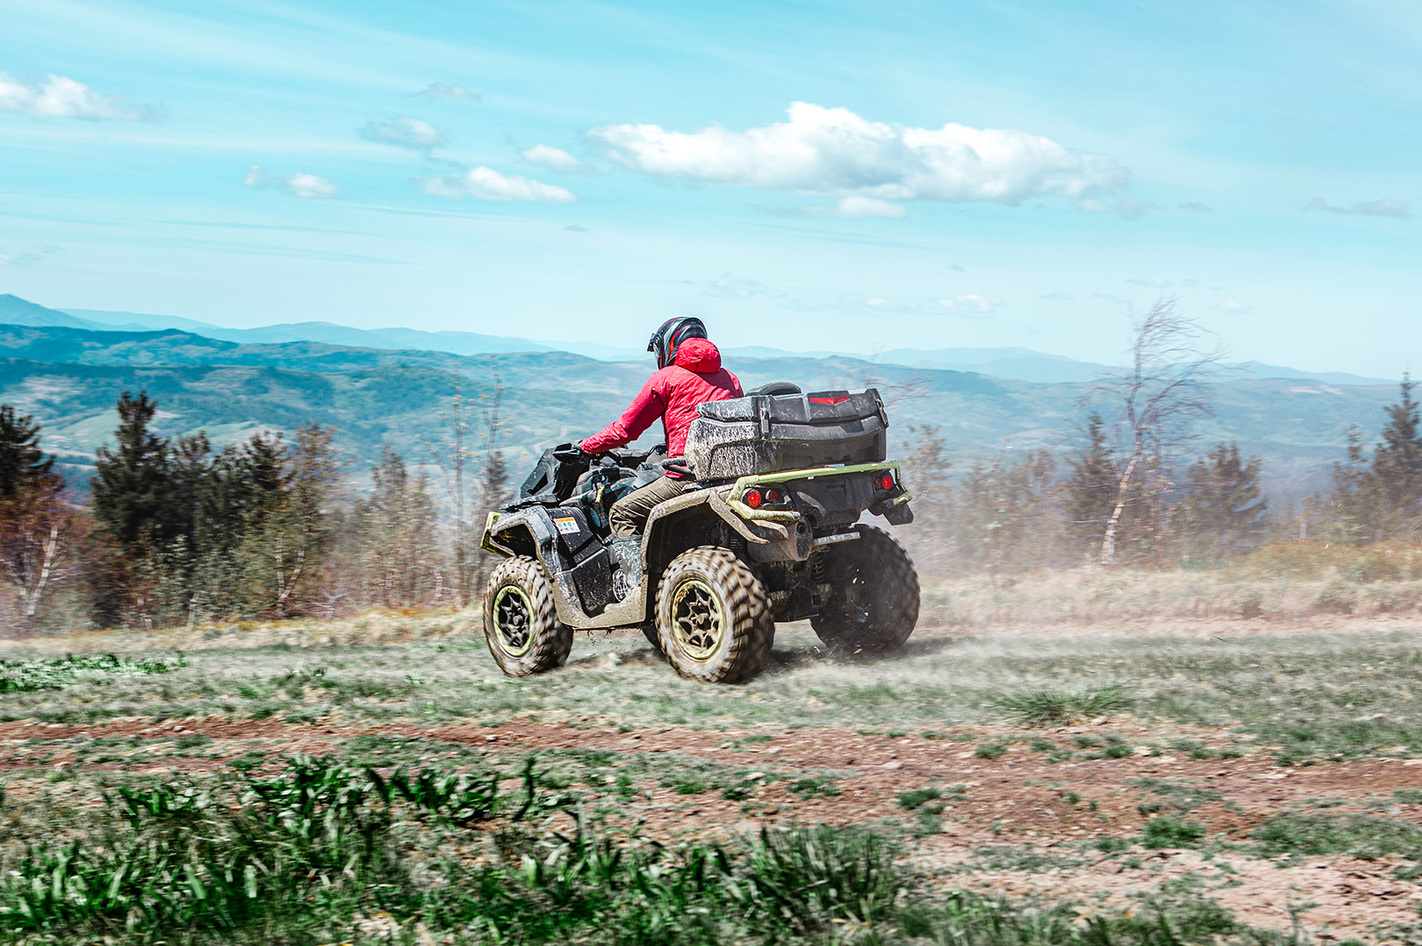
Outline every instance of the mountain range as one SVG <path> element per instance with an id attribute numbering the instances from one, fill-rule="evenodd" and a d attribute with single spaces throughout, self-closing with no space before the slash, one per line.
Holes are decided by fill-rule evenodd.
<path id="1" fill-rule="evenodd" d="M 433 351 L 466 356 L 497 353 L 563 351 L 602 361 L 646 361 L 647 352 L 584 341 L 548 341 L 453 331 L 431 332 L 401 327 L 362 329 L 321 321 L 276 324 L 254 328 L 234 329 L 182 317 L 104 310 L 47 308 L 11 295 L 0 295 L 0 323 L 42 327 L 68 327 L 94 330 L 139 332 L 175 328 L 209 338 L 248 344 L 276 344 L 306 341 L 353 347 Z M 839 351 L 792 352 L 771 347 L 726 347 L 724 355 L 736 358 L 849 358 L 913 368 L 967 371 L 1004 379 L 1047 383 L 1092 382 L 1115 367 L 1022 348 L 989 348 L 893 349 L 870 355 Z M 1220 366 L 1225 374 L 1262 378 L 1313 380 L 1336 385 L 1388 384 L 1396 381 L 1338 372 L 1314 372 L 1251 361 Z"/>
<path id="2" fill-rule="evenodd" d="M 611 362 L 550 348 L 517 351 L 527 340 L 494 338 L 495 350 L 464 353 L 429 347 L 430 340 L 458 334 L 410 332 L 414 348 L 281 337 L 278 330 L 300 335 L 300 325 L 224 331 L 228 339 L 187 327 L 114 327 L 82 314 L 49 309 L 12 296 L 0 296 L 0 400 L 36 417 L 44 426 L 45 444 L 81 482 L 92 465 L 93 450 L 113 436 L 116 397 L 124 390 L 147 390 L 159 403 L 158 428 L 167 435 L 205 430 L 218 444 L 244 439 L 257 430 L 285 430 L 313 421 L 339 428 L 339 441 L 357 468 L 378 458 L 381 444 L 388 443 L 416 462 L 432 462 L 448 432 L 456 390 L 471 405 L 476 429 L 499 400 L 498 431 L 516 472 L 545 446 L 587 435 L 619 415 L 647 377 L 646 356 Z M 1045 448 L 1060 453 L 1076 445 L 1098 367 L 1022 349 L 948 349 L 941 352 L 887 352 L 873 360 L 829 353 L 793 354 L 763 348 L 726 354 L 748 389 L 773 380 L 794 380 L 809 390 L 878 386 L 890 406 L 895 454 L 914 453 L 930 428 L 946 439 L 945 458 L 959 471 Z M 1355 424 L 1373 438 L 1397 392 L 1396 382 L 1350 383 L 1343 378 L 1267 369 L 1222 374 L 1215 388 L 1215 415 L 1197 425 L 1199 453 L 1219 442 L 1237 441 L 1244 453 L 1262 458 L 1266 482 L 1277 496 L 1294 498 L 1326 486 L 1328 471 L 1344 454 L 1347 430 Z M 998 365 L 1040 362 L 1071 375 L 1064 380 L 1029 380 L 991 374 Z M 374 340 L 379 332 L 330 326 L 333 337 Z M 940 363 L 976 363 L 974 372 L 941 367 Z M 482 336 L 467 334 L 458 343 L 473 347 Z"/>

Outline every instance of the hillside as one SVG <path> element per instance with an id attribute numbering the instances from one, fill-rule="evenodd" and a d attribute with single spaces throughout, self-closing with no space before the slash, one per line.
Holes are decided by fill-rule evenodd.
<path id="1" fill-rule="evenodd" d="M 304 341 L 247 345 L 176 330 L 134 332 L 0 325 L 0 400 L 36 416 L 46 427 L 46 445 L 80 474 L 114 427 L 113 405 L 121 391 L 145 389 L 161 404 L 163 433 L 206 431 L 219 443 L 244 438 L 258 428 L 292 429 L 307 420 L 334 426 L 357 467 L 378 456 L 380 443 L 388 442 L 417 461 L 429 457 L 427 443 L 440 441 L 454 390 L 488 400 L 496 373 L 504 386 L 504 437 L 516 471 L 545 446 L 592 432 L 620 414 L 647 376 L 643 363 L 607 363 L 561 351 L 469 356 L 423 350 L 382 350 Z M 808 389 L 879 386 L 891 406 L 895 453 L 913 452 L 916 427 L 939 427 L 948 440 L 947 455 L 957 469 L 1041 448 L 1070 447 L 1089 383 L 1033 384 L 944 369 L 915 369 L 843 357 L 809 357 L 731 358 L 747 389 L 774 380 L 794 380 Z M 1330 465 L 1343 455 L 1346 429 L 1356 423 L 1371 437 L 1397 390 L 1393 385 L 1343 386 L 1296 380 L 1246 377 L 1217 385 L 1217 415 L 1197 426 L 1202 450 L 1219 441 L 1238 441 L 1245 453 L 1262 457 L 1266 481 L 1278 495 L 1296 497 L 1324 486 Z"/>

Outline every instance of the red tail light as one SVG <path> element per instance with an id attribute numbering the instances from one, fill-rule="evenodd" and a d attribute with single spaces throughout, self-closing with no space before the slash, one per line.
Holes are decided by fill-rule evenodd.
<path id="1" fill-rule="evenodd" d="M 765 491 L 764 498 L 767 503 L 779 503 L 783 497 L 781 491 L 775 488 L 771 488 Z"/>
<path id="2" fill-rule="evenodd" d="M 892 472 L 886 471 L 877 478 L 877 484 L 879 488 L 886 491 L 891 490 L 895 487 L 896 483 Z"/>
<path id="3" fill-rule="evenodd" d="M 744 494 L 744 501 L 746 505 L 753 509 L 759 508 L 763 504 L 764 498 L 760 490 L 753 487 Z"/>

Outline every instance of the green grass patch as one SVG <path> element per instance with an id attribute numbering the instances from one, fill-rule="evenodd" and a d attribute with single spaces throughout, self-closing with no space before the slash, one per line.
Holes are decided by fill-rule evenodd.
<path id="1" fill-rule="evenodd" d="M 907 810 L 914 810 L 928 802 L 942 797 L 942 793 L 939 789 L 931 787 L 907 790 L 899 792 L 897 799 L 898 807 Z"/>
<path id="2" fill-rule="evenodd" d="M 0 660 L 0 693 L 24 693 L 46 690 L 62 689 L 82 679 L 93 679 L 108 676 L 141 676 L 166 673 L 188 666 L 186 658 L 179 654 L 135 656 L 108 654 L 86 655 L 69 655 L 59 658 L 35 660 L 8 661 Z"/>
<path id="3" fill-rule="evenodd" d="M 1143 843 L 1147 848 L 1158 849 L 1196 847 L 1207 834 L 1205 827 L 1197 822 L 1186 821 L 1169 816 L 1159 816 L 1148 821 L 1145 826 Z"/>
<path id="4" fill-rule="evenodd" d="M 1059 726 L 1116 712 L 1129 704 L 1124 689 L 1117 684 L 1104 687 L 1073 691 L 1050 688 L 1030 688 L 1007 694 L 999 698 L 998 703 L 1019 724 L 1030 727 Z"/>
<path id="5" fill-rule="evenodd" d="M 1387 819 L 1358 814 L 1338 815 L 1299 812 L 1283 814 L 1270 819 L 1255 830 L 1252 836 L 1260 842 L 1265 853 L 1311 856 L 1339 854 L 1371 860 L 1393 855 L 1422 862 L 1422 828 L 1400 819 Z"/>
<path id="6" fill-rule="evenodd" d="M 1005 754 L 1008 750 L 1007 744 L 998 742 L 989 742 L 977 745 L 974 750 L 973 757 L 984 759 L 995 759 Z"/>

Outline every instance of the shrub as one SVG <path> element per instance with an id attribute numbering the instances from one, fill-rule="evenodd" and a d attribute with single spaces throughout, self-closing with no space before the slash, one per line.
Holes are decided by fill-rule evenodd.
<path id="1" fill-rule="evenodd" d="M 1117 685 L 1078 691 L 1066 691 L 1050 689 L 1035 689 L 1004 695 L 998 701 L 1020 724 L 1032 727 L 1043 727 L 1068 724 L 1081 719 L 1104 715 L 1125 706 L 1128 702 L 1123 688 Z"/>
<path id="2" fill-rule="evenodd" d="M 1146 822 L 1144 837 L 1144 846 L 1154 849 L 1192 847 L 1206 836 L 1205 826 L 1195 822 L 1179 820 L 1169 816 L 1161 816 Z"/>
<path id="3" fill-rule="evenodd" d="M 930 787 L 902 791 L 898 795 L 898 806 L 906 810 L 914 810 L 929 801 L 941 798 L 942 794 L 938 789 Z"/>

